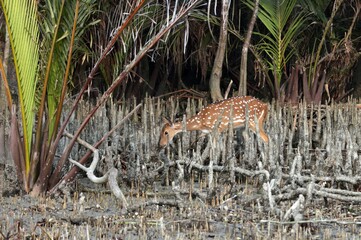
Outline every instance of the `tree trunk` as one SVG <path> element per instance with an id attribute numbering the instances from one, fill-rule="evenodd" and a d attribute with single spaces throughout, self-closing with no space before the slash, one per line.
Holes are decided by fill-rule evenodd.
<path id="1" fill-rule="evenodd" d="M 6 163 L 7 154 L 6 153 L 6 138 L 5 131 L 8 113 L 6 100 L 5 89 L 4 85 L 0 82 L 0 163 Z M 5 43 L 4 54 L 3 65 L 5 72 L 5 73 L 8 77 L 8 64 L 10 53 L 10 42 L 8 34 L 6 30 Z"/>
<path id="2" fill-rule="evenodd" d="M 240 72 L 240 80 L 238 94 L 239 96 L 243 96 L 247 95 L 247 67 L 248 49 L 250 44 L 250 40 L 252 35 L 254 26 L 256 21 L 259 7 L 259 0 L 256 0 L 252 17 L 248 27 L 248 29 L 244 44 L 243 44 L 241 61 Z"/>
<path id="3" fill-rule="evenodd" d="M 223 98 L 221 92 L 220 86 L 220 82 L 222 75 L 222 69 L 224 58 L 227 40 L 227 30 L 228 16 L 228 12 L 230 4 L 230 0 L 223 0 L 222 3 L 222 19 L 220 28 L 220 32 L 219 43 L 211 75 L 209 84 L 211 95 L 212 101 L 222 100 Z"/>

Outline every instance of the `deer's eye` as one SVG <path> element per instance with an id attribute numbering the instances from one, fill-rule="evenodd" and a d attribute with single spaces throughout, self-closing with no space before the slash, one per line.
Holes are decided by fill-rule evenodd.
<path id="1" fill-rule="evenodd" d="M 167 135 L 168 135 L 168 131 L 165 131 L 164 134 Z"/>

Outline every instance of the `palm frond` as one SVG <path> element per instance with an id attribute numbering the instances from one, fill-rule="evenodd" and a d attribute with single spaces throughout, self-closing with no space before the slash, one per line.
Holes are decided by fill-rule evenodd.
<path id="1" fill-rule="evenodd" d="M 74 18 L 75 1 L 65 1 L 63 7 L 60 1 L 56 1 L 51 5 L 49 0 L 46 6 L 41 7 L 43 12 L 41 26 L 44 38 L 42 43 L 44 47 L 43 51 L 43 65 L 47 64 L 48 61 L 51 61 L 49 72 L 47 86 L 47 99 L 49 119 L 49 136 L 52 136 L 57 126 L 55 119 L 58 109 L 63 81 L 64 74 L 65 74 L 71 34 Z M 80 8 L 78 15 L 76 36 L 74 45 L 76 46 L 80 38 L 87 28 L 89 18 L 94 10 L 93 8 L 95 0 L 89 0 L 91 1 L 82 2 Z M 54 46 L 52 59 L 49 59 L 49 49 L 51 52 L 51 44 L 54 38 L 56 42 Z M 72 64 L 69 73 L 70 80 L 74 69 L 74 64 Z M 46 76 L 45 69 L 43 69 L 43 75 Z M 74 48 L 74 53 L 76 53 L 76 48 Z M 42 90 L 42 85 L 38 87 Z M 60 28 L 56 29 L 57 25 Z"/>
<path id="2" fill-rule="evenodd" d="M 259 51 L 265 53 L 268 58 L 269 59 L 264 61 L 267 62 L 269 68 L 275 75 L 276 82 L 280 85 L 282 74 L 282 72 L 285 65 L 294 54 L 294 50 L 289 47 L 299 33 L 301 28 L 304 24 L 307 17 L 303 12 L 299 12 L 294 18 L 290 18 L 294 12 L 297 0 L 278 0 L 274 1 L 262 0 L 260 2 L 259 18 L 267 29 L 269 33 L 254 32 L 258 35 L 262 37 L 261 43 L 257 46 Z M 252 0 L 245 0 L 246 5 L 252 8 L 254 4 Z"/>
<path id="3" fill-rule="evenodd" d="M 12 48 L 14 62 L 17 78 L 23 128 L 25 153 L 25 163 L 26 174 L 28 174 L 30 167 L 30 152 L 32 140 L 32 132 L 33 128 L 35 111 L 34 112 L 35 105 L 36 81 L 37 83 L 39 55 L 39 33 L 37 17 L 37 6 L 35 1 L 29 0 L 16 1 L 12 0 L 1 0 L 1 3 L 9 32 L 9 36 Z"/>

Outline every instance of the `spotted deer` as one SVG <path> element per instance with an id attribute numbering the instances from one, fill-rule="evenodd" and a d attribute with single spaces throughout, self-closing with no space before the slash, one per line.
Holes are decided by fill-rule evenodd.
<path id="1" fill-rule="evenodd" d="M 264 131 L 263 125 L 268 112 L 268 105 L 253 97 L 249 96 L 242 97 L 235 97 L 213 103 L 207 106 L 194 116 L 186 120 L 185 127 L 187 131 L 192 131 L 199 130 L 205 133 L 210 133 L 219 120 L 218 132 L 222 132 L 228 129 L 228 126 L 230 122 L 230 111 L 233 106 L 233 112 L 232 116 L 233 124 L 233 128 L 239 128 L 245 126 L 246 116 L 246 110 L 248 105 L 249 126 L 252 131 L 256 133 L 256 123 L 254 119 L 254 115 L 258 118 L 259 130 L 260 136 L 264 142 L 268 143 L 268 136 Z M 165 123 L 162 129 L 159 142 L 159 147 L 165 147 L 174 137 L 178 133 L 182 132 L 182 121 L 176 122 L 172 122 L 164 118 Z"/>

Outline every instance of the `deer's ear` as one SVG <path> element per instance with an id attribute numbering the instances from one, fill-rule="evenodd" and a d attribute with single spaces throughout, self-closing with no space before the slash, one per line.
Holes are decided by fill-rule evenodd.
<path id="1" fill-rule="evenodd" d="M 173 124 L 173 123 L 169 118 L 165 117 L 163 117 L 163 122 L 164 124 L 168 124 L 172 126 Z"/>

